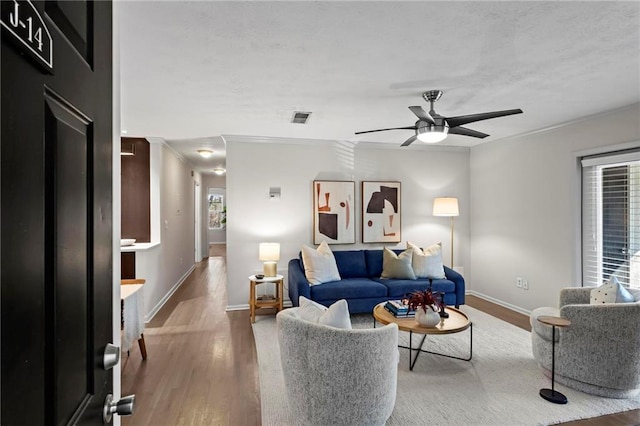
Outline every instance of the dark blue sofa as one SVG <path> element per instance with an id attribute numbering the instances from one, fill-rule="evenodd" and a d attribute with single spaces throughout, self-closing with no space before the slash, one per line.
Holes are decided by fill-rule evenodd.
<path id="1" fill-rule="evenodd" d="M 294 306 L 298 306 L 299 296 L 303 296 L 326 306 L 330 305 L 339 299 L 347 299 L 350 313 L 370 313 L 377 303 L 392 299 L 399 299 L 408 293 L 418 290 L 423 290 L 429 288 L 429 279 L 410 280 L 402 279 L 385 279 L 379 278 L 382 272 L 383 250 L 359 250 L 333 251 L 341 280 L 310 286 L 304 272 L 304 268 L 301 257 L 289 261 L 288 268 L 288 290 L 290 299 Z M 433 290 L 437 292 L 445 292 L 445 304 L 457 306 L 465 304 L 465 282 L 463 277 L 455 271 L 445 266 L 446 279 L 436 279 L 432 281 Z M 398 254 L 403 250 L 393 250 Z"/>

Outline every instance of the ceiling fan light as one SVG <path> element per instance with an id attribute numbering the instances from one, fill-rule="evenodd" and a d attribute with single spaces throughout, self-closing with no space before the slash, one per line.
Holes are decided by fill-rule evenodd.
<path id="1" fill-rule="evenodd" d="M 417 139 L 425 143 L 437 143 L 442 141 L 447 138 L 448 130 L 448 125 L 426 125 L 428 126 L 419 127 L 417 130 Z"/>
<path id="2" fill-rule="evenodd" d="M 199 155 L 206 159 L 212 156 L 214 152 L 212 150 L 206 149 L 199 149 L 197 151 Z"/>

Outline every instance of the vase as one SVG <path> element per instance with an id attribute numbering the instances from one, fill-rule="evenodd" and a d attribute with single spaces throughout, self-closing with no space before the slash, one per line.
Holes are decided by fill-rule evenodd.
<path id="1" fill-rule="evenodd" d="M 440 321 L 440 316 L 438 312 L 433 310 L 429 307 L 425 310 L 420 306 L 416 311 L 415 319 L 419 324 L 423 326 L 432 328 L 436 326 Z"/>

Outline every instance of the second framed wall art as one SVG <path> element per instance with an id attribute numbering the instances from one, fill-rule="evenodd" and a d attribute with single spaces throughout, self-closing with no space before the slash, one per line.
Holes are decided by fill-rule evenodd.
<path id="1" fill-rule="evenodd" d="M 389 182 L 379 181 L 362 181 L 362 242 L 367 243 L 390 242 L 401 242 L 401 183 L 394 181 Z"/>

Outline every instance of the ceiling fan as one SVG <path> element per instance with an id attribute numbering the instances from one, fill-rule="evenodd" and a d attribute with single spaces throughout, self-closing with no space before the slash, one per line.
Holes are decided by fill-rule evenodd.
<path id="1" fill-rule="evenodd" d="M 430 111 L 426 112 L 421 106 L 413 106 L 407 107 L 419 118 L 413 126 L 380 129 L 358 132 L 354 134 L 360 134 L 400 129 L 415 130 L 415 134 L 405 141 L 401 146 L 407 146 L 418 140 L 427 143 L 435 143 L 440 142 L 446 138 L 448 134 L 454 134 L 479 138 L 484 138 L 490 135 L 461 126 L 463 125 L 478 121 L 516 114 L 522 113 L 522 109 L 515 109 L 482 113 L 450 117 L 445 117 L 436 113 L 434 109 L 434 104 L 444 93 L 440 90 L 431 90 L 422 94 L 423 98 L 430 103 Z"/>

